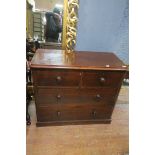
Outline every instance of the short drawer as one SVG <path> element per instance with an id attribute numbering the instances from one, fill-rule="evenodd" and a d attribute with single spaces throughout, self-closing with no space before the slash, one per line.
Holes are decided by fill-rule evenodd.
<path id="1" fill-rule="evenodd" d="M 33 71 L 33 74 L 35 74 L 35 80 L 34 78 L 35 83 L 39 86 L 68 86 L 66 87 L 75 86 L 79 86 L 80 80 L 81 75 L 79 71 L 62 70 L 56 70 L 48 69 L 50 70 L 44 69 L 40 70 Z"/>
<path id="2" fill-rule="evenodd" d="M 85 71 L 83 72 L 82 85 L 84 87 L 117 87 L 119 85 L 123 78 L 124 74 L 124 72 L 116 71 Z"/>
<path id="3" fill-rule="evenodd" d="M 51 104 L 78 104 L 82 103 L 85 104 L 90 103 L 94 104 L 103 103 L 109 104 L 110 103 L 114 103 L 115 98 L 117 91 L 117 89 L 107 88 L 96 88 L 92 89 L 88 88 L 83 89 L 75 88 L 60 88 L 62 89 L 56 88 L 38 88 L 38 91 L 36 97 L 36 103 L 40 105 Z"/>
<path id="4" fill-rule="evenodd" d="M 62 121 L 79 120 L 85 120 L 102 119 L 110 119 L 111 117 L 112 112 L 113 108 L 111 105 L 97 104 L 99 105 L 88 104 L 82 105 L 84 104 L 70 104 L 66 105 L 55 105 L 44 107 L 38 107 L 37 110 L 37 118 L 39 122 L 50 121 Z"/>

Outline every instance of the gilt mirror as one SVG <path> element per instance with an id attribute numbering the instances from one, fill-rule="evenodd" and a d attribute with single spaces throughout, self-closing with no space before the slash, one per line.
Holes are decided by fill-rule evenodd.
<path id="1" fill-rule="evenodd" d="M 27 15 L 26 21 L 27 38 L 31 38 L 33 40 L 38 40 L 42 48 L 58 48 L 67 50 L 68 52 L 69 53 L 73 51 L 76 43 L 76 26 L 77 24 L 78 0 L 27 0 L 27 9 L 26 11 Z"/>

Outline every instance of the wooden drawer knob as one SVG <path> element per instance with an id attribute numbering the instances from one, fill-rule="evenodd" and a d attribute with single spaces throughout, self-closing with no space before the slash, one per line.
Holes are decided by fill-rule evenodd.
<path id="1" fill-rule="evenodd" d="M 61 76 L 57 76 L 56 78 L 57 82 L 61 82 L 62 80 Z"/>
<path id="2" fill-rule="evenodd" d="M 59 110 L 57 113 L 58 118 L 59 117 L 60 117 L 61 114 Z"/>
<path id="3" fill-rule="evenodd" d="M 59 93 L 57 96 L 57 99 L 61 99 L 61 95 Z"/>
<path id="4" fill-rule="evenodd" d="M 94 109 L 92 113 L 92 114 L 94 118 L 96 117 L 97 113 Z"/>
<path id="5" fill-rule="evenodd" d="M 102 96 L 99 94 L 96 95 L 96 100 L 98 101 L 102 99 Z"/>
<path id="6" fill-rule="evenodd" d="M 105 82 L 105 78 L 103 77 L 101 77 L 100 80 L 101 83 L 104 83 Z"/>

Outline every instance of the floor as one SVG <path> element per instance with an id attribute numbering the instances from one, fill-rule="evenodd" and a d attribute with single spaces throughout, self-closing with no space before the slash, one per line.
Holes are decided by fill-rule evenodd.
<path id="1" fill-rule="evenodd" d="M 129 131 L 128 124 L 129 126 L 128 118 L 129 106 L 128 102 L 129 100 L 128 95 L 129 91 L 128 86 L 123 86 L 120 92 L 113 114 L 112 119 L 113 119 L 111 125 L 107 124 L 77 125 L 56 126 L 46 127 L 36 127 L 35 122 L 36 122 L 35 107 L 34 101 L 32 102 L 29 108 L 30 113 L 32 122 L 32 124 L 26 128 L 27 150 L 27 155 L 128 155 L 129 149 Z"/>

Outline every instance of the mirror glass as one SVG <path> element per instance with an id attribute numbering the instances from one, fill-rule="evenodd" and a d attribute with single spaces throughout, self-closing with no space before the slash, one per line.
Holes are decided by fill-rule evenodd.
<path id="1" fill-rule="evenodd" d="M 50 49 L 51 45 L 57 45 L 61 46 L 62 45 L 63 23 L 64 4 L 64 0 L 27 0 L 27 38 L 30 38 L 36 41 L 40 41 L 38 42 L 45 47 L 45 46 L 49 46 Z"/>

